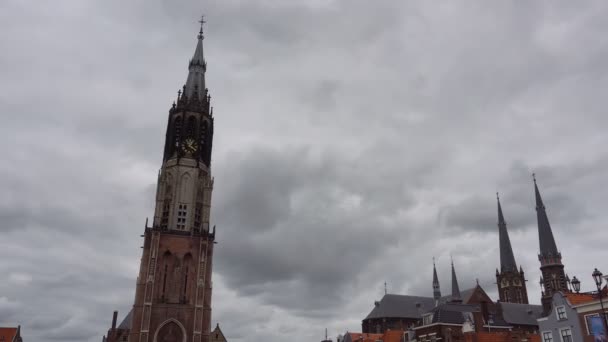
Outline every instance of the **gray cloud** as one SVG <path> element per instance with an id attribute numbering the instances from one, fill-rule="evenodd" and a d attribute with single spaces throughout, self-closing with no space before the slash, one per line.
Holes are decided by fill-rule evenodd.
<path id="1" fill-rule="evenodd" d="M 0 283 L 0 325 L 21 324 L 27 341 L 98 341 L 109 325 L 113 309 L 125 314 L 132 302 L 144 220 L 151 215 L 168 108 L 185 79 L 187 62 L 194 48 L 197 13 L 206 11 L 208 22 L 205 44 L 209 84 L 216 117 L 213 172 L 216 179 L 212 213 L 219 240 L 214 261 L 214 315 L 231 341 L 294 339 L 299 341 L 320 339 L 325 326 L 332 334 L 357 329 L 388 282 L 390 292 L 431 295 L 431 257 L 437 257 L 444 293 L 449 287 L 449 255 L 454 257 L 462 289 L 475 285 L 475 277 L 494 296 L 493 276 L 498 260 L 494 191 L 500 191 L 516 259 L 526 272 L 531 300 L 538 301 L 538 268 L 533 189 L 530 174 L 535 171 L 568 272 L 590 289 L 590 265 L 598 266 L 606 237 L 604 211 L 607 164 L 605 128 L 607 28 L 605 4 L 486 4 L 372 3 L 365 1 L 252 2 L 235 0 L 208 3 L 153 1 L 144 6 L 113 1 L 42 3 L 8 1 L 0 4 L 3 26 L 0 43 L 8 48 L 0 57 L 1 146 L 5 146 L 0 171 L 0 271 L 9 281 Z"/>

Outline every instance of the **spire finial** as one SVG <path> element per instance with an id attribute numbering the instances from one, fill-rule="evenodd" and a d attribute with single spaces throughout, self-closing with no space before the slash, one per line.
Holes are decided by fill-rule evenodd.
<path id="1" fill-rule="evenodd" d="M 500 192 L 496 192 L 496 197 L 498 201 L 500 200 L 499 193 Z"/>
<path id="2" fill-rule="evenodd" d="M 204 15 L 201 15 L 201 20 L 199 20 L 200 25 L 201 24 L 199 32 L 198 39 L 204 39 L 203 32 L 203 25 L 207 22 L 204 19 Z"/>
<path id="3" fill-rule="evenodd" d="M 386 296 L 387 293 L 387 283 L 385 280 L 384 285 L 384 290 Z"/>
<path id="4" fill-rule="evenodd" d="M 535 184 L 536 184 L 536 174 L 534 173 L 532 173 L 532 177 Z"/>

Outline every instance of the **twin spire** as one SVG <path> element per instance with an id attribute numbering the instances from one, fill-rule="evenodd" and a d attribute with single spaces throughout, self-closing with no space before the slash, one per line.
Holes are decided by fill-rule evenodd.
<path id="1" fill-rule="evenodd" d="M 450 299 L 451 302 L 461 302 L 462 300 L 458 283 L 454 266 L 453 259 L 451 263 L 452 283 L 452 291 Z M 441 298 L 441 292 L 434 259 L 433 260 L 433 296 L 435 300 L 435 306 L 439 305 L 439 302 Z"/>
<path id="2" fill-rule="evenodd" d="M 557 248 L 550 224 L 548 218 L 537 184 L 535 176 L 533 174 L 535 192 L 536 206 L 538 227 L 539 239 L 539 246 L 540 250 L 539 259 L 562 258 Z"/>
<path id="3" fill-rule="evenodd" d="M 517 268 L 509 236 L 508 234 L 506 222 L 504 218 L 502 210 L 499 195 L 497 192 L 498 227 L 499 231 L 500 266 L 501 268 L 501 272 L 510 271 L 517 272 Z"/>

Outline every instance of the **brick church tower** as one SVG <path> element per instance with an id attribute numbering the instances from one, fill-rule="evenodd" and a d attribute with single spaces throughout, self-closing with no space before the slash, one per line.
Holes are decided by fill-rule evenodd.
<path id="1" fill-rule="evenodd" d="M 518 271 L 507 229 L 507 225 L 503 213 L 499 197 L 497 192 L 498 223 L 499 235 L 500 265 L 500 271 L 496 269 L 496 283 L 498 287 L 499 298 L 501 302 L 508 302 L 513 303 L 528 304 L 528 299 L 526 285 L 526 281 L 523 270 L 520 265 L 519 271 Z"/>
<path id="2" fill-rule="evenodd" d="M 143 249 L 133 308 L 119 327 L 115 327 L 115 317 L 106 341 L 126 341 L 135 342 L 208 342 L 210 337 L 212 282 L 212 261 L 215 233 L 215 229 L 210 230 L 209 218 L 213 180 L 210 169 L 214 123 L 208 90 L 205 84 L 206 64 L 203 53 L 203 20 L 194 54 L 189 63 L 189 72 L 186 82 L 169 111 L 162 165 L 158 177 L 154 218 L 151 228 L 146 224 Z"/>

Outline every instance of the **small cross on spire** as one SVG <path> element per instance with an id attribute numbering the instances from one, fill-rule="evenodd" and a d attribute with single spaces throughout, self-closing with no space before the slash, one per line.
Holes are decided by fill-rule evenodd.
<path id="1" fill-rule="evenodd" d="M 199 39 L 203 39 L 204 38 L 203 33 L 203 25 L 207 22 L 204 19 L 204 15 L 201 15 L 201 20 L 199 20 L 200 25 L 201 24 L 199 33 L 198 37 Z"/>

